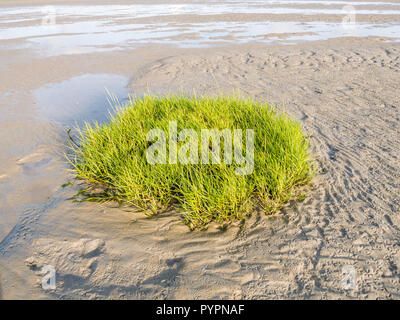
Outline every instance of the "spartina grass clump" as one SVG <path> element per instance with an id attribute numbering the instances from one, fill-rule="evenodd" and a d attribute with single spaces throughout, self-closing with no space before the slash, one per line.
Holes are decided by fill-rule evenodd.
<path id="1" fill-rule="evenodd" d="M 262 208 L 267 215 L 274 212 L 295 195 L 296 187 L 307 184 L 313 176 L 313 165 L 310 155 L 309 142 L 300 124 L 283 113 L 277 113 L 274 107 L 248 99 L 221 96 L 216 98 L 202 97 L 172 96 L 163 97 L 147 96 L 133 99 L 124 107 L 118 107 L 108 124 L 86 124 L 78 129 L 79 141 L 71 145 L 72 151 L 70 158 L 76 178 L 85 180 L 87 187 L 83 192 L 88 200 L 113 201 L 129 204 L 152 213 L 159 213 L 172 207 L 176 208 L 190 228 L 202 228 L 212 221 L 222 223 L 242 219 L 256 209 Z M 101 192 L 94 192 L 97 188 L 101 186 Z"/>

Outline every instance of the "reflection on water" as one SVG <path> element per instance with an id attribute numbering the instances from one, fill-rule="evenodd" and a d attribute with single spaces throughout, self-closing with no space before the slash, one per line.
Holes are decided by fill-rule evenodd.
<path id="1" fill-rule="evenodd" d="M 149 24 L 120 25 L 116 26 L 103 25 L 97 21 L 79 22 L 68 25 L 58 25 L 50 28 L 40 27 L 25 31 L 27 37 L 32 32 L 27 41 L 48 55 L 73 54 L 114 50 L 135 47 L 135 45 L 152 43 L 159 44 L 171 44 L 183 47 L 204 47 L 220 43 L 245 43 L 251 41 L 271 42 L 277 40 L 280 35 L 284 37 L 286 43 L 300 41 L 321 40 L 340 37 L 365 37 L 369 36 L 388 37 L 399 39 L 400 33 L 400 25 L 396 24 L 377 25 L 369 23 L 360 23 L 345 29 L 341 23 L 315 22 L 249 22 L 245 23 L 229 22 L 181 24 L 177 23 L 173 24 L 164 23 Z M 81 30 L 98 30 L 92 33 Z M 10 30 L 9 35 L 14 31 Z"/>
<path id="2" fill-rule="evenodd" d="M 40 115 L 51 121 L 55 121 L 68 125 L 81 124 L 85 121 L 97 121 L 101 122 L 107 119 L 108 113 L 112 108 L 108 101 L 109 96 L 107 90 L 121 102 L 128 96 L 128 88 L 127 90 L 128 79 L 122 76 L 110 74 L 88 74 L 86 75 L 81 75 L 60 83 L 51 84 L 36 90 L 34 93 L 36 100 L 36 104 L 39 110 Z"/>
<path id="3" fill-rule="evenodd" d="M 358 22 L 350 28 L 342 25 L 341 20 L 351 13 L 342 6 L 353 6 L 356 16 L 381 15 L 400 15 L 400 3 L 383 2 L 331 1 L 251 1 L 244 3 L 237 1 L 230 1 L 222 4 L 210 1 L 206 3 L 168 4 L 105 5 L 69 6 L 1 8 L 0 17 L 0 46 L 19 48 L 33 47 L 41 54 L 46 56 L 116 50 L 135 47 L 139 45 L 152 43 L 177 45 L 183 47 L 201 47 L 230 42 L 237 43 L 253 41 L 270 42 L 284 39 L 286 43 L 298 41 L 320 40 L 346 36 L 364 37 L 368 36 L 389 37 L 399 40 L 400 32 L 400 21 L 393 19 L 386 23 Z M 279 14 L 293 15 L 293 21 L 271 21 L 266 18 L 262 21 L 237 19 L 232 16 L 227 19 L 221 19 L 222 15 L 237 14 L 268 14 L 272 17 Z M 325 14 L 338 15 L 340 19 L 336 22 L 322 21 Z M 322 18 L 312 21 L 301 21 L 300 17 L 318 15 Z M 207 16 L 207 21 L 202 22 L 195 17 Z M 168 20 L 160 21 L 161 17 Z"/>
<path id="4" fill-rule="evenodd" d="M 138 18 L 142 18 L 158 16 L 193 14 L 202 15 L 227 14 L 233 13 L 250 14 L 256 13 L 285 14 L 289 13 L 298 14 L 343 14 L 342 7 L 346 5 L 354 6 L 359 14 L 398 14 L 400 9 L 400 5 L 389 1 L 385 2 L 336 1 L 270 1 L 260 0 L 258 1 L 226 1 L 222 3 L 219 1 L 198 1 L 193 3 L 173 4 L 143 4 L 121 5 L 74 5 L 66 6 L 60 5 L 52 7 L 59 14 L 65 17 L 67 16 L 82 17 L 88 16 L 93 17 L 104 17 L 113 16 L 117 18 L 125 17 Z M 16 20 L 21 19 L 21 15 L 28 15 L 32 18 L 40 18 L 45 14 L 50 11 L 49 7 L 37 6 L 33 7 L 13 8 L 2 9 L 0 19 L 7 16 Z M 306 6 L 300 7 L 303 5 L 314 5 L 315 9 Z M 390 9 L 381 9 L 382 6 L 386 6 Z M 295 5 L 295 7 L 288 7 L 288 5 Z"/>

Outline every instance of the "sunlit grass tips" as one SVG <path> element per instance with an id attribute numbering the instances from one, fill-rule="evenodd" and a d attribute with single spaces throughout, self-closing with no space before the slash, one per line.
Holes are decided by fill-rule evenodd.
<path id="1" fill-rule="evenodd" d="M 155 214 L 174 207 L 181 215 L 190 228 L 203 228 L 212 221 L 221 223 L 242 219 L 259 208 L 267 214 L 275 212 L 288 200 L 295 197 L 297 187 L 309 183 L 313 175 L 313 164 L 310 154 L 309 141 L 300 124 L 284 113 L 278 113 L 271 105 L 237 97 L 202 97 L 170 96 L 164 97 L 146 96 L 142 98 L 132 98 L 129 104 L 118 108 L 107 124 L 86 124 L 78 130 L 78 141 L 71 145 L 72 152 L 69 157 L 76 178 L 84 180 L 88 186 L 85 192 L 87 199 L 125 203 Z M 100 187 L 102 192 L 92 191 Z"/>

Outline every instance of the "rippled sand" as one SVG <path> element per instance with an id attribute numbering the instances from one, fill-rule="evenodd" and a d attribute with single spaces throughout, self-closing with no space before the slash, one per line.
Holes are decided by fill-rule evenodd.
<path id="1" fill-rule="evenodd" d="M 145 3 L 113 2 L 113 7 L 106 7 L 106 1 L 91 1 L 57 1 L 53 8 L 32 6 L 34 2 L 49 5 L 48 1 L 0 1 L 0 297 L 5 298 L 121 298 L 125 299 L 178 298 L 242 298 L 246 299 L 331 298 L 400 298 L 399 200 L 400 136 L 399 130 L 400 86 L 400 3 L 396 1 L 288 1 L 210 2 L 205 6 L 199 2 Z M 257 212 L 242 226 L 234 225 L 224 231 L 213 225 L 205 232 L 190 232 L 175 211 L 152 219 L 130 209 L 87 203 L 74 203 L 69 199 L 80 186 L 60 187 L 71 179 L 62 157 L 68 137 L 65 131 L 76 123 L 95 120 L 106 122 L 109 108 L 105 87 L 124 102 L 128 94 L 190 92 L 209 94 L 238 90 L 243 94 L 274 103 L 301 121 L 312 137 L 313 150 L 322 170 L 305 201 L 288 204 L 280 214 L 268 218 Z M 52 264 L 57 270 L 57 290 L 41 289 L 41 267 Z M 356 289 L 343 289 L 343 269 L 347 265 L 355 268 Z M 354 26 L 342 22 L 349 12 L 343 5 L 352 5 L 356 13 Z M 43 24 L 43 13 L 47 22 L 56 11 L 56 25 Z"/>

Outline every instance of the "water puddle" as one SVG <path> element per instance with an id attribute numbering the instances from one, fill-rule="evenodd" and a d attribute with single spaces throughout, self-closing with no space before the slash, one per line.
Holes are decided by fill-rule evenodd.
<path id="1" fill-rule="evenodd" d="M 0 15 L 0 47 L 5 45 L 9 48 L 32 48 L 41 55 L 50 56 L 69 54 L 77 54 L 118 50 L 133 48 L 145 44 L 170 44 L 182 47 L 201 47 L 224 43 L 250 42 L 255 40 L 265 42 L 277 41 L 290 42 L 320 40 L 346 36 L 355 37 L 365 37 L 370 36 L 400 38 L 400 21 L 391 15 L 400 15 L 400 4 L 388 2 L 326 1 L 256 1 L 245 2 L 231 1 L 224 3 L 210 1 L 206 3 L 163 4 L 107 5 L 76 5 L 66 6 L 2 8 Z M 339 22 L 324 21 L 324 16 L 330 14 L 345 18 L 348 14 L 353 14 L 349 8 L 354 8 L 354 25 L 343 25 Z M 241 14 L 267 14 L 263 21 L 255 21 L 249 16 L 236 19 Z M 273 17 L 281 14 L 292 16 L 294 21 L 280 21 Z M 369 22 L 360 22 L 356 19 L 361 16 L 370 16 Z M 389 18 L 381 22 L 377 17 L 385 15 Z M 319 19 L 306 20 L 307 16 L 314 16 Z"/>
<path id="2" fill-rule="evenodd" d="M 55 14 L 64 17 L 107 17 L 112 16 L 116 18 L 127 17 L 138 19 L 143 18 L 161 16 L 192 15 L 208 15 L 229 14 L 233 13 L 242 14 L 256 14 L 254 13 L 271 14 L 343 14 L 343 6 L 354 6 L 358 14 L 398 14 L 400 9 L 399 3 L 385 2 L 330 1 L 261 1 L 229 1 L 221 3 L 221 1 L 212 1 L 177 4 L 144 4 L 122 5 L 73 5 L 65 6 L 61 5 L 53 6 L 41 6 L 3 9 L 0 15 L 0 21 L 8 17 L 16 20 L 20 19 L 35 18 L 41 19 L 47 15 Z M 381 9 L 383 6 L 391 8 L 389 9 Z M 312 4 L 315 8 L 306 7 Z M 288 7 L 288 5 L 293 5 L 293 7 Z"/>
<path id="3" fill-rule="evenodd" d="M 393 38 L 399 41 L 400 33 L 400 24 L 390 23 L 386 24 L 358 23 L 354 26 L 344 27 L 341 23 L 315 22 L 292 22 L 272 21 L 268 22 L 249 22 L 245 23 L 229 22 L 198 23 L 188 24 L 170 24 L 166 23 L 156 24 L 138 24 L 130 26 L 110 26 L 98 27 L 96 33 L 77 33 L 82 27 L 76 29 L 74 25 L 65 26 L 64 32 L 52 32 L 47 36 L 33 36 L 27 40 L 42 54 L 49 56 L 68 54 L 79 54 L 95 52 L 100 52 L 133 48 L 146 44 L 162 44 L 175 45 L 181 47 L 206 47 L 223 43 L 245 43 L 256 40 L 266 43 L 279 40 L 279 37 L 273 37 L 279 34 L 285 35 L 285 41 L 299 42 L 297 41 L 324 40 L 340 37 L 365 37 L 372 36 Z M 56 27 L 62 30 L 62 25 Z"/>
<path id="4" fill-rule="evenodd" d="M 72 78 L 63 82 L 50 84 L 38 89 L 34 91 L 35 100 L 39 111 L 39 115 L 51 121 L 55 121 L 62 124 L 74 126 L 75 122 L 79 125 L 86 121 L 95 121 L 102 122 L 108 119 L 109 112 L 113 112 L 108 100 L 109 96 L 107 91 L 117 98 L 122 103 L 128 96 L 128 78 L 119 75 L 109 74 L 87 74 Z"/>

